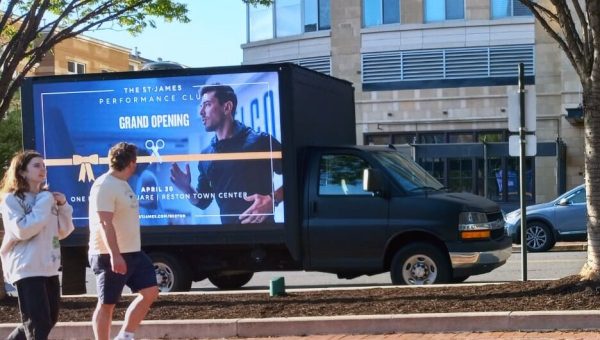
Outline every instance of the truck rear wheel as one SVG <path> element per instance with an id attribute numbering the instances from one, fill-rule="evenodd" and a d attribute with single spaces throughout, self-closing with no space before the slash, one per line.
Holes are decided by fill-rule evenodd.
<path id="1" fill-rule="evenodd" d="M 447 283 L 450 278 L 450 266 L 449 262 L 440 250 L 434 245 L 427 243 L 414 243 L 405 246 L 398 250 L 391 263 L 390 273 L 393 284 L 404 285 L 421 285 L 439 283 Z"/>
<path id="2" fill-rule="evenodd" d="M 157 252 L 158 253 L 150 253 L 149 256 L 153 263 L 155 269 L 156 277 L 159 289 L 162 292 L 175 292 L 190 291 L 192 282 L 189 268 L 178 259 L 170 254 Z"/>
<path id="3" fill-rule="evenodd" d="M 218 288 L 226 290 L 236 289 L 240 288 L 249 282 L 252 278 L 254 273 L 252 272 L 243 272 L 245 273 L 227 274 L 221 274 L 213 275 L 208 277 L 209 281 Z"/>

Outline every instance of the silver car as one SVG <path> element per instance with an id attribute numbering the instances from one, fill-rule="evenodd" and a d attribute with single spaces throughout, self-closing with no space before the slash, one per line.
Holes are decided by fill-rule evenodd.
<path id="1" fill-rule="evenodd" d="M 587 213 L 585 185 L 582 184 L 561 195 L 557 198 L 550 202 L 529 206 L 527 208 L 527 230 L 526 234 L 528 250 L 532 252 L 540 252 L 548 250 L 553 247 L 557 241 L 576 241 L 585 240 L 587 236 Z M 507 232 L 512 238 L 514 243 L 520 243 L 520 234 L 521 214 L 520 209 L 507 213 L 505 227 Z"/>

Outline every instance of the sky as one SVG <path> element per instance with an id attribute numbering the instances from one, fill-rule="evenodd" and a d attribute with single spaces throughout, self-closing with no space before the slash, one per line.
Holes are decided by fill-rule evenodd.
<path id="1" fill-rule="evenodd" d="M 191 21 L 186 24 L 172 22 L 168 24 L 162 20 L 157 20 L 157 29 L 148 27 L 144 32 L 137 36 L 132 36 L 125 31 L 106 30 L 99 32 L 88 32 L 84 35 L 95 38 L 133 50 L 137 47 L 141 57 L 154 60 L 174 61 L 189 67 L 198 67 L 239 65 L 242 61 L 242 51 L 240 45 L 246 42 L 246 7 L 242 0 L 178 0 L 178 2 L 186 3 L 188 8 L 188 16 Z"/>

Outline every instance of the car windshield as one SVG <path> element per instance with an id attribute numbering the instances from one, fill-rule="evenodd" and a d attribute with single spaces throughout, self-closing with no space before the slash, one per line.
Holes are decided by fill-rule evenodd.
<path id="1" fill-rule="evenodd" d="M 578 187 L 564 194 L 558 198 L 559 202 L 566 199 L 568 202 L 573 203 L 585 203 L 586 201 L 586 193 L 585 188 L 583 185 L 582 187 Z"/>
<path id="2" fill-rule="evenodd" d="M 379 151 L 374 153 L 374 157 L 382 164 L 402 187 L 405 191 L 432 190 L 442 190 L 446 188 L 443 185 L 416 163 L 400 153 L 396 151 Z"/>

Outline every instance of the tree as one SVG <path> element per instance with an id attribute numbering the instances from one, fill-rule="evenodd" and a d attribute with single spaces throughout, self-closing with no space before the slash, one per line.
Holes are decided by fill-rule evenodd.
<path id="1" fill-rule="evenodd" d="M 186 5 L 170 0 L 10 0 L 0 2 L 0 175 L 4 172 L 6 164 L 14 152 L 22 148 L 20 134 L 20 111 L 9 111 L 12 99 L 17 92 L 26 74 L 33 69 L 56 44 L 86 32 L 103 29 L 124 29 L 135 35 L 148 27 L 156 27 L 155 20 L 161 18 L 168 22 L 174 21 L 189 22 Z M 241 0 L 245 3 L 253 5 L 270 5 L 273 0 Z M 0 300 L 5 297 L 4 284 L 0 267 Z"/>
<path id="2" fill-rule="evenodd" d="M 9 165 L 9 162 L 12 157 L 17 151 L 22 149 L 22 129 L 21 112 L 18 105 L 19 101 L 19 98 L 15 98 L 12 102 L 6 118 L 0 121 L 0 177 L 1 179 Z M 0 268 L 0 301 L 4 298 L 6 294 L 4 287 L 4 280 L 1 265 Z M 4 233 L 2 221 L 0 217 L 0 241 L 2 238 Z"/>
<path id="3" fill-rule="evenodd" d="M 21 84 L 23 78 L 57 43 L 89 31 L 104 29 L 124 29 L 135 35 L 148 27 L 156 27 L 155 19 L 161 18 L 168 22 L 174 21 L 189 22 L 186 5 L 172 0 L 9 0 L 0 2 L 0 119 L 5 117 L 11 100 Z M 246 3 L 256 5 L 269 5 L 273 0 L 242 0 Z"/>
<path id="4" fill-rule="evenodd" d="M 566 55 L 578 76 L 582 85 L 583 97 L 585 156 L 585 179 L 587 195 L 588 227 L 588 259 L 580 273 L 581 279 L 600 280 L 600 160 L 598 156 L 600 152 L 600 0 L 520 0 L 525 6 L 529 8 L 542 28 L 555 40 Z"/>

